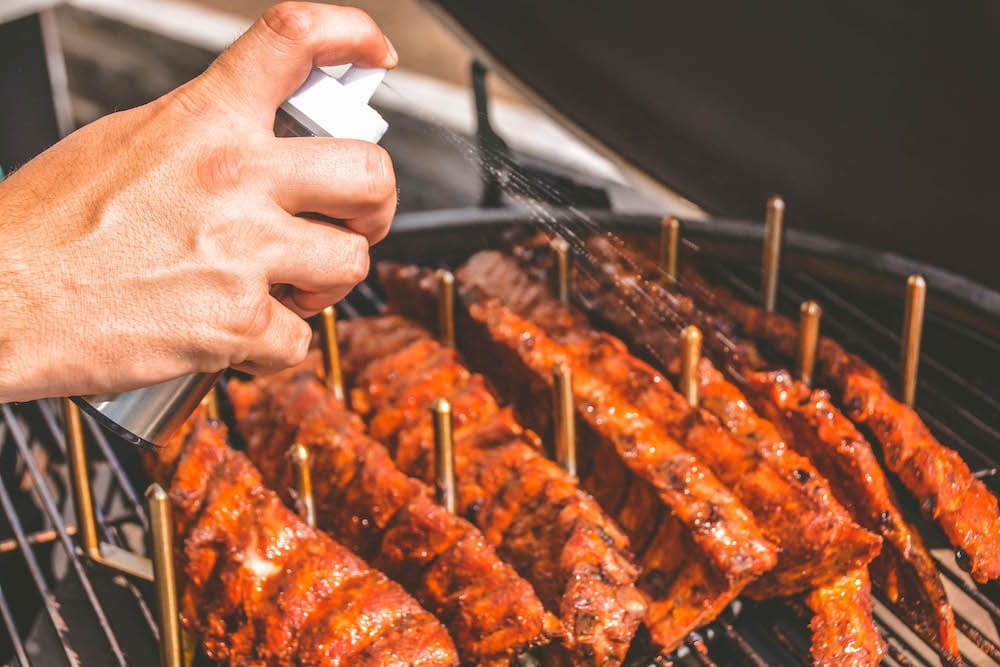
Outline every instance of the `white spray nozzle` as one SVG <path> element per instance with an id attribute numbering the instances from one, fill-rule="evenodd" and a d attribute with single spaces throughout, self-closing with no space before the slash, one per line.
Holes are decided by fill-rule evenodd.
<path id="1" fill-rule="evenodd" d="M 352 66 L 337 79 L 318 68 L 314 68 L 305 82 L 282 106 L 288 114 L 314 134 L 338 138 L 366 140 L 377 143 L 388 128 L 388 123 L 367 104 L 384 77 L 386 70 Z"/>
<path id="2" fill-rule="evenodd" d="M 368 104 L 377 89 L 384 79 L 387 71 L 381 68 L 363 68 L 352 65 L 339 79 L 340 84 L 346 88 L 350 94 L 363 104 Z"/>

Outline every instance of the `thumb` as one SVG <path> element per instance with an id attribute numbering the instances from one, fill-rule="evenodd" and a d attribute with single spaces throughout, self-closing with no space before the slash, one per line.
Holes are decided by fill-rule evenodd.
<path id="1" fill-rule="evenodd" d="M 196 85 L 206 87 L 213 98 L 232 101 L 237 108 L 250 110 L 269 130 L 273 122 L 274 110 L 305 81 L 312 67 L 343 64 L 391 68 L 397 64 L 398 58 L 392 45 L 368 14 L 356 8 L 297 2 L 284 2 L 270 8 L 198 78 Z"/>

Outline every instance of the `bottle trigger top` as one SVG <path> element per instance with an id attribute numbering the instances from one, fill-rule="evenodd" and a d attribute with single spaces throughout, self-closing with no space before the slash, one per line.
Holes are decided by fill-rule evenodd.
<path id="1" fill-rule="evenodd" d="M 388 128 L 388 124 L 368 103 L 387 72 L 383 69 L 351 67 L 338 78 L 318 68 L 313 68 L 304 84 L 280 106 L 289 115 L 314 135 L 348 139 L 358 139 L 377 143 Z"/>

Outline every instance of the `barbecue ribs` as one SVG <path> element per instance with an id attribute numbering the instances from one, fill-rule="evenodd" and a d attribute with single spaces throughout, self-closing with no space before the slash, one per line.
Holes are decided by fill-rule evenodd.
<path id="1" fill-rule="evenodd" d="M 370 432 L 386 442 L 402 468 L 429 481 L 433 479 L 433 432 L 429 407 L 438 396 L 450 399 L 455 426 L 455 464 L 459 511 L 480 528 L 501 555 L 534 585 L 543 602 L 563 620 L 566 631 L 565 643 L 575 664 L 620 664 L 646 607 L 634 584 L 637 573 L 621 531 L 605 516 L 595 501 L 577 488 L 575 480 L 541 454 L 536 435 L 519 427 L 508 410 L 500 410 L 480 376 L 472 375 L 459 363 L 454 351 L 441 346 L 422 331 L 415 337 L 413 325 L 393 315 L 381 318 L 351 320 L 339 326 L 344 368 L 352 369 L 346 379 L 355 385 L 351 392 L 352 405 L 369 420 Z M 377 332 L 400 331 L 391 343 Z"/>
<path id="2" fill-rule="evenodd" d="M 888 482 L 867 441 L 823 393 L 810 396 L 808 389 L 785 373 L 770 374 L 758 372 L 766 364 L 753 342 L 738 338 L 735 324 L 722 312 L 704 313 L 691 299 L 665 288 L 655 264 L 598 236 L 587 243 L 601 270 L 585 275 L 583 269 L 574 271 L 574 288 L 579 287 L 579 300 L 663 367 L 678 369 L 677 327 L 693 321 L 706 328 L 705 342 L 734 377 L 741 379 L 747 398 L 773 423 L 759 419 L 734 386 L 721 380 L 717 371 L 702 366 L 699 380 L 703 404 L 723 421 L 737 437 L 767 442 L 784 441 L 811 459 L 829 481 L 833 492 L 859 523 L 884 537 L 882 554 L 873 562 L 871 574 L 876 584 L 930 644 L 946 655 L 958 656 L 954 618 L 938 574 L 918 532 L 904 520 Z M 700 277 L 683 283 L 691 291 L 703 295 L 709 290 Z M 632 316 L 622 317 L 623 303 Z"/>
<path id="3" fill-rule="evenodd" d="M 894 399 L 883 376 L 858 356 L 849 353 L 829 337 L 821 337 L 817 352 L 817 378 L 820 383 L 834 389 L 852 419 L 868 428 L 881 445 L 886 464 L 918 500 L 923 513 L 939 523 L 957 551 L 958 563 L 969 571 L 973 578 L 982 583 L 1000 576 L 1000 510 L 997 499 L 980 480 L 976 479 L 958 453 L 938 441 L 913 409 Z M 707 305 L 728 314 L 748 336 L 763 340 L 786 358 L 794 358 L 799 330 L 791 319 L 776 313 L 770 313 L 741 301 L 725 288 L 710 286 L 692 267 L 684 271 L 685 284 L 695 285 L 705 297 Z"/>
<path id="4" fill-rule="evenodd" d="M 185 628 L 199 636 L 208 658 L 234 666 L 406 665 L 447 666 L 459 664 L 454 647 L 445 629 L 398 586 L 327 536 L 306 525 L 263 485 L 260 475 L 244 455 L 227 447 L 223 430 L 200 419 L 183 432 L 168 450 L 180 453 L 169 489 L 175 527 L 180 587 L 181 622 Z"/>
<path id="5" fill-rule="evenodd" d="M 872 574 L 887 597 L 915 629 L 931 643 L 939 645 L 946 653 L 958 657 L 959 651 L 953 614 L 933 561 L 918 532 L 902 516 L 889 481 L 879 465 L 869 444 L 850 421 L 833 406 L 828 393 L 821 390 L 812 391 L 783 371 L 750 373 L 748 380 L 758 398 L 755 402 L 789 440 L 808 454 L 831 483 L 838 497 L 860 522 L 883 537 L 883 552 L 872 564 Z"/>
<path id="6" fill-rule="evenodd" d="M 698 553 L 699 549 L 691 540 L 692 532 L 681 530 L 676 519 L 663 511 L 664 507 L 655 486 L 626 470 L 619 454 L 608 440 L 588 446 L 588 431 L 581 432 L 578 467 L 585 485 L 601 501 L 603 506 L 615 512 L 641 554 L 640 561 L 646 570 L 642 587 L 655 598 L 646 620 L 654 639 L 668 650 L 677 646 L 691 630 L 709 621 L 737 595 L 754 575 L 745 571 L 735 573 L 717 569 Z M 407 311 L 426 320 L 433 319 L 433 297 L 427 297 L 429 275 L 415 268 L 382 264 L 379 271 L 393 303 L 405 303 Z M 490 359 L 490 368 L 502 367 L 508 372 L 512 364 L 494 354 L 490 343 L 471 339 L 466 330 L 461 339 L 471 353 L 480 352 Z M 538 389 L 526 389 L 539 378 L 527 377 L 523 383 L 524 396 L 534 396 L 551 406 L 544 378 Z M 519 381 L 509 375 L 495 374 L 493 379 L 517 386 Z M 540 411 L 547 420 L 549 407 L 544 407 Z M 532 402 L 528 409 L 538 407 Z"/>
<path id="7" fill-rule="evenodd" d="M 464 292 L 475 289 L 513 304 L 524 316 L 564 343 L 568 354 L 589 371 L 621 391 L 628 403 L 661 423 L 672 438 L 706 464 L 754 514 L 765 536 L 781 547 L 777 566 L 747 589 L 751 595 L 760 598 L 791 594 L 829 583 L 847 571 L 867 564 L 878 552 L 880 539 L 856 525 L 808 460 L 785 447 L 778 437 L 735 437 L 726 431 L 746 419 L 732 420 L 732 409 L 747 401 L 715 371 L 705 392 L 708 396 L 722 394 L 718 403 L 727 407 L 725 426 L 710 411 L 694 408 L 655 370 L 630 354 L 621 340 L 592 330 L 579 313 L 555 300 L 539 281 L 534 281 L 512 258 L 488 250 L 474 255 L 457 273 Z M 775 430 L 752 415 L 756 434 Z M 707 360 L 702 360 L 703 374 L 714 372 Z"/>
<path id="8" fill-rule="evenodd" d="M 807 605 L 815 613 L 810 622 L 812 637 L 810 650 L 814 667 L 861 667 L 880 664 L 885 652 L 885 644 L 873 620 L 871 613 L 873 604 L 869 574 L 867 568 L 860 568 L 840 577 L 837 581 L 810 592 L 806 599 Z"/>
<path id="9" fill-rule="evenodd" d="M 361 418 L 347 410 L 313 374 L 304 371 L 316 366 L 311 359 L 297 369 L 247 382 L 229 381 L 229 393 L 237 425 L 247 445 L 247 452 L 272 488 L 282 489 L 290 500 L 291 472 L 284 456 L 294 441 L 306 446 L 311 454 L 317 524 L 373 565 L 400 583 L 446 625 L 458 648 L 463 664 L 504 665 L 523 651 L 542 644 L 559 629 L 559 621 L 547 614 L 531 586 L 499 558 L 476 528 L 435 503 L 426 485 L 399 472 L 383 446 L 364 435 Z M 278 425 L 295 424 L 292 430 Z"/>

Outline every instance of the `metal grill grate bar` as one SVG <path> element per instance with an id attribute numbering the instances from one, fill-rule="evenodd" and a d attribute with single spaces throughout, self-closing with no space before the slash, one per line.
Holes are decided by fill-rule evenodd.
<path id="1" fill-rule="evenodd" d="M 29 667 L 29 663 L 25 647 L 20 637 L 5 595 L 0 587 L 0 615 L 7 630 L 14 650 L 14 656 L 20 665 L 24 667 Z"/>
<path id="2" fill-rule="evenodd" d="M 0 504 L 20 547 L 20 552 L 24 559 L 30 575 L 39 593 L 44 609 L 53 629 L 58 637 L 63 651 L 69 663 L 75 666 L 81 664 L 75 652 L 70 648 L 68 634 L 68 627 L 62 615 L 55 597 L 51 592 L 46 582 L 39 563 L 29 543 L 21 521 L 15 510 L 13 502 L 8 492 L 6 484 L 0 483 Z M 0 427 L 0 446 L 8 441 L 8 426 L 4 422 Z"/>
<path id="3" fill-rule="evenodd" d="M 1000 624 L 1000 607 L 992 600 L 985 595 L 977 588 L 970 584 L 964 579 L 952 571 L 941 559 L 941 558 L 932 552 L 931 555 L 939 571 L 944 574 L 947 578 L 989 613 L 995 623 Z"/>
<path id="4" fill-rule="evenodd" d="M 90 579 L 67 532 L 55 500 L 48 485 L 48 481 L 38 467 L 37 463 L 31 453 L 27 438 L 8 404 L 0 407 L 15 444 L 33 478 L 42 501 L 43 508 L 49 520 L 59 535 L 59 540 L 69 559 L 72 567 L 80 582 L 88 601 L 96 616 L 116 660 L 123 667 L 127 665 L 126 657 L 109 622 L 105 611 L 97 596 Z"/>
<path id="5" fill-rule="evenodd" d="M 120 520 L 133 519 L 140 524 L 144 532 L 150 531 L 144 505 L 139 501 L 117 457 L 111 449 L 103 431 L 88 415 L 80 414 L 83 420 L 100 446 L 106 462 L 110 467 L 118 484 L 116 490 L 124 492 L 129 508 L 129 514 Z M 107 520 L 107 508 L 96 502 L 93 505 L 95 519 L 105 541 L 119 547 L 128 548 L 115 524 Z M 59 451 L 64 457 L 68 456 L 65 432 L 57 426 L 50 401 L 45 400 L 37 402 L 45 422 Z M 159 631 L 148 603 L 140 590 L 130 579 L 125 579 L 125 585 L 136 602 L 139 611 L 154 639 L 159 639 Z"/>
<path id="6" fill-rule="evenodd" d="M 90 433 L 94 442 L 96 442 L 112 472 L 117 483 L 117 488 L 125 494 L 128 504 L 144 531 L 149 531 L 149 524 L 144 505 L 121 465 L 119 459 L 112 451 L 105 432 L 89 415 L 80 414 Z M 58 426 L 60 420 L 56 418 L 54 408 L 51 400 L 43 400 L 36 403 L 54 440 L 63 456 L 67 456 L 66 432 Z"/>

